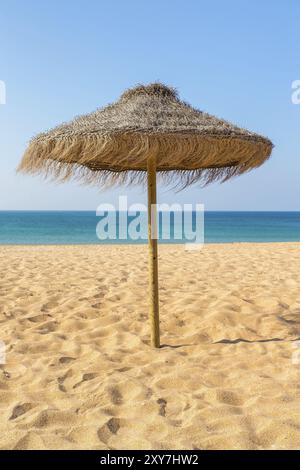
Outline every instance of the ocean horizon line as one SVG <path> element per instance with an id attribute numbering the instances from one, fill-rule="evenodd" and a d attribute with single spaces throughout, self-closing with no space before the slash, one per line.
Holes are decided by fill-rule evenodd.
<path id="1" fill-rule="evenodd" d="M 0 213 L 4 213 L 13 212 L 22 213 L 31 212 L 29 213 L 38 212 L 83 212 L 96 213 L 96 209 L 37 209 L 0 209 Z M 204 210 L 204 213 L 300 213 L 300 209 L 298 210 Z M 140 211 L 115 211 L 118 212 L 142 212 Z M 191 203 L 185 203 L 188 204 L 193 204 Z"/>

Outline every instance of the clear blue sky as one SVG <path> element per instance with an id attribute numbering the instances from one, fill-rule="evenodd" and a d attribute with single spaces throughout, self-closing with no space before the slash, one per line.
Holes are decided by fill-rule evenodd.
<path id="1" fill-rule="evenodd" d="M 182 98 L 198 108 L 227 119 L 271 138 L 276 146 L 271 159 L 261 168 L 222 185 L 216 184 L 204 189 L 195 186 L 177 194 L 159 189 L 160 202 L 203 202 L 207 210 L 300 210 L 300 166 L 299 143 L 300 105 L 291 104 L 291 82 L 300 78 L 299 59 L 300 29 L 300 2 L 296 0 L 286 2 L 273 0 L 180 1 L 176 0 L 105 0 L 67 0 L 57 1 L 11 0 L 1 4 L 0 46 L 0 79 L 6 82 L 7 104 L 0 106 L 0 209 L 89 209 L 94 210 L 100 202 L 114 202 L 119 194 L 128 194 L 130 201 L 144 202 L 145 198 L 143 189 L 116 189 L 102 192 L 72 183 L 61 185 L 46 183 L 39 177 L 16 175 L 15 169 L 31 136 L 79 114 L 89 112 L 118 98 L 122 90 L 138 83 L 159 80 L 178 89 Z"/>

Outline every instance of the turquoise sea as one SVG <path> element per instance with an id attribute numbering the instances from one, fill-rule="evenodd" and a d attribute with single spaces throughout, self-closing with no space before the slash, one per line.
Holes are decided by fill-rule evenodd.
<path id="1" fill-rule="evenodd" d="M 100 218 L 95 212 L 84 211 L 0 211 L 0 244 L 89 244 L 112 243 L 146 243 L 146 230 L 143 234 L 144 239 L 135 240 L 119 240 L 118 235 L 120 227 L 117 222 L 117 238 L 113 240 L 98 240 L 96 233 L 96 228 Z M 300 241 L 300 212 L 208 212 L 204 214 L 204 231 L 205 243 L 250 242 L 277 242 Z M 171 240 L 160 240 L 165 243 L 175 243 L 186 242 L 186 239 L 174 240 L 174 229 L 176 229 L 176 221 L 171 216 Z M 129 222 L 134 220 L 136 216 L 129 216 Z M 160 239 L 162 235 L 160 230 Z"/>

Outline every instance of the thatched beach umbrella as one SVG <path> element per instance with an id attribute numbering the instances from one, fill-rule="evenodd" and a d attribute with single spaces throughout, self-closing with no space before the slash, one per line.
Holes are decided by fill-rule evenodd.
<path id="1" fill-rule="evenodd" d="M 268 139 L 193 108 L 179 99 L 175 90 L 159 83 L 154 83 L 147 86 L 139 86 L 124 92 L 117 102 L 87 115 L 77 117 L 69 123 L 63 124 L 34 138 L 25 153 L 19 169 L 30 173 L 43 172 L 48 176 L 64 181 L 73 177 L 101 186 L 129 183 L 140 183 L 148 180 L 148 225 L 149 247 L 150 300 L 151 342 L 156 347 L 160 346 L 159 327 L 158 275 L 156 224 L 156 172 L 167 183 L 180 184 L 182 188 L 198 181 L 206 184 L 218 180 L 224 181 L 261 165 L 271 155 L 272 143 Z"/>

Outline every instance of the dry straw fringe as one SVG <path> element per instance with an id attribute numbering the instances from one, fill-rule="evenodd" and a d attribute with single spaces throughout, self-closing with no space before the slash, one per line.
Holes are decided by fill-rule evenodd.
<path id="1" fill-rule="evenodd" d="M 181 189 L 189 185 L 199 182 L 204 185 L 217 181 L 223 181 L 246 172 L 253 168 L 261 165 L 269 156 L 272 148 L 263 142 L 255 142 L 250 139 L 227 138 L 215 136 L 188 135 L 184 134 L 158 135 L 146 135 L 138 133 L 127 133 L 110 136 L 88 136 L 71 137 L 60 139 L 34 140 L 25 153 L 18 170 L 30 173 L 44 173 L 45 177 L 61 181 L 75 179 L 87 184 L 92 184 L 103 188 L 119 185 L 143 184 L 146 180 L 147 158 L 152 155 L 156 155 L 158 176 L 165 184 L 174 186 Z"/>

